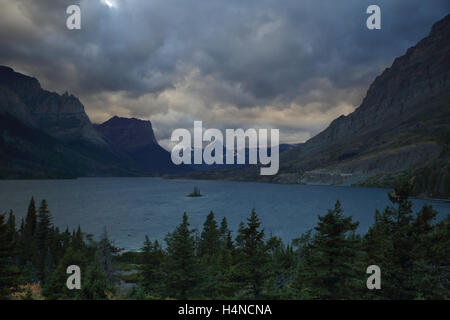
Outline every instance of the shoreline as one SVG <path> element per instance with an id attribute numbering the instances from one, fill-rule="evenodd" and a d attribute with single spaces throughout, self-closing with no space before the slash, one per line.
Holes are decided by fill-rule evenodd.
<path id="1" fill-rule="evenodd" d="M 169 175 L 153 176 L 143 176 L 87 176 L 68 178 L 60 177 L 62 178 L 35 178 L 31 177 L 25 178 L 0 178 L 0 181 L 70 181 L 80 179 L 91 179 L 100 178 L 105 179 L 110 178 L 114 179 L 121 178 L 150 178 L 181 181 L 210 181 L 229 182 L 252 183 L 270 184 L 279 185 L 298 185 L 307 186 L 340 187 L 350 187 L 391 190 L 395 187 L 386 187 L 362 185 L 317 184 L 300 183 L 271 181 L 251 180 L 229 179 L 209 179 L 205 177 L 180 176 Z M 439 201 L 444 202 L 450 202 L 450 198 L 436 198 L 420 195 L 416 196 L 411 196 L 410 199 Z"/>

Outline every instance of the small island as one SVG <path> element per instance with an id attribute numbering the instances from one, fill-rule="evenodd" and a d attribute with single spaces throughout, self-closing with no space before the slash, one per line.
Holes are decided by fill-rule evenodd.
<path id="1" fill-rule="evenodd" d="M 191 192 L 191 193 L 186 196 L 188 197 L 200 197 L 203 195 L 200 193 L 200 189 L 196 186 L 195 185 L 193 192 Z"/>

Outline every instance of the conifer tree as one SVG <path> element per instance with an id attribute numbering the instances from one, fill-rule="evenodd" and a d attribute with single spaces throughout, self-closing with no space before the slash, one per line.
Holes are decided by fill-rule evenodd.
<path id="1" fill-rule="evenodd" d="M 22 237 L 21 243 L 21 260 L 23 260 L 21 264 L 24 268 L 23 273 L 24 276 L 29 282 L 38 281 L 37 268 L 36 269 L 39 254 L 38 245 L 36 240 L 37 220 L 37 214 L 36 210 L 34 197 L 32 197 L 29 203 L 27 214 L 25 220 Z"/>
<path id="2" fill-rule="evenodd" d="M 219 235 L 222 247 L 225 244 L 227 235 L 229 231 L 228 227 L 228 223 L 226 217 L 222 217 L 224 218 L 221 220 L 219 231 Z"/>
<path id="3" fill-rule="evenodd" d="M 5 216 L 0 214 L 0 300 L 7 299 L 12 290 L 16 285 L 17 269 L 15 265 L 15 249 L 14 244 L 9 233 L 9 227 L 5 220 Z"/>
<path id="4" fill-rule="evenodd" d="M 242 295 L 252 298 L 261 298 L 264 279 L 266 275 L 265 264 L 267 261 L 267 254 L 264 242 L 264 230 L 260 230 L 261 223 L 254 209 L 253 208 L 251 215 L 247 220 L 247 224 L 244 228 L 242 224 L 239 229 L 239 234 L 236 241 L 240 246 L 240 254 L 238 266 L 238 271 L 241 275 L 241 279 L 244 290 L 248 290 Z"/>
<path id="5" fill-rule="evenodd" d="M 69 290 L 66 285 L 67 277 L 68 279 L 67 269 L 69 266 L 74 265 L 79 266 L 81 271 L 82 288 L 88 285 L 85 282 L 85 274 L 90 259 L 82 252 L 71 247 L 65 252 L 64 257 L 59 262 L 55 270 L 49 276 L 48 281 L 45 282 L 43 286 L 43 293 L 46 298 L 51 299 L 76 299 L 78 296 L 77 290 Z"/>
<path id="6" fill-rule="evenodd" d="M 394 205 L 386 207 L 382 214 L 376 213 L 375 224 L 370 228 L 365 237 L 366 243 L 365 247 L 367 255 L 371 259 L 366 263 L 378 265 L 381 268 L 383 276 L 383 290 L 378 294 L 390 299 L 411 299 L 415 298 L 415 291 L 410 280 L 412 269 L 414 264 L 413 249 L 413 241 L 411 225 L 413 219 L 411 207 L 411 203 L 408 198 L 411 188 L 409 184 L 405 183 L 395 189 L 394 192 L 388 194 L 389 199 Z"/>
<path id="7" fill-rule="evenodd" d="M 48 209 L 47 203 L 45 199 L 42 201 L 38 211 L 38 220 L 36 230 L 36 240 L 38 252 L 37 255 L 36 266 L 38 270 L 38 275 L 41 281 L 45 282 L 46 278 L 46 267 L 48 266 L 49 252 L 49 248 L 52 234 L 52 230 L 51 215 Z"/>
<path id="8" fill-rule="evenodd" d="M 32 197 L 29 204 L 26 218 L 25 223 L 25 238 L 27 242 L 31 242 L 36 231 L 37 221 L 37 216 L 34 197 Z"/>
<path id="9" fill-rule="evenodd" d="M 182 299 L 193 298 L 198 294 L 196 291 L 199 280 L 198 265 L 195 255 L 195 247 L 194 230 L 189 229 L 188 216 L 184 212 L 182 222 L 175 230 L 166 237 L 167 249 L 167 257 L 164 270 L 165 274 L 166 295 L 173 298 Z"/>
<path id="10" fill-rule="evenodd" d="M 218 295 L 218 280 L 220 269 L 219 261 L 219 256 L 224 248 L 221 247 L 220 232 L 214 217 L 214 213 L 211 211 L 206 218 L 201 235 L 199 243 L 199 254 L 198 256 L 204 276 L 199 287 L 203 295 L 212 298 L 216 298 Z"/>
<path id="11" fill-rule="evenodd" d="M 426 299 L 440 299 L 446 296 L 446 291 L 444 286 L 440 279 L 446 276 L 441 267 L 446 258 L 441 256 L 445 250 L 439 253 L 433 250 L 435 248 L 435 244 L 441 242 L 434 239 L 435 231 L 438 227 L 433 223 L 438 213 L 429 205 L 424 205 L 421 210 L 417 213 L 416 217 L 411 226 L 412 230 L 411 232 L 413 240 L 413 247 L 412 251 L 414 258 L 413 273 L 412 278 L 413 284 L 417 293 L 416 296 L 421 296 Z"/>
<path id="12" fill-rule="evenodd" d="M 7 223 L 8 231 L 8 235 L 10 239 L 10 241 L 14 242 L 17 240 L 16 237 L 16 221 L 15 216 L 12 210 L 10 210 L 9 213 Z"/>
<path id="13" fill-rule="evenodd" d="M 379 292 L 367 294 L 369 298 L 378 297 L 390 299 L 441 298 L 445 296 L 446 289 L 441 279 L 444 275 L 442 265 L 443 258 L 442 253 L 446 251 L 437 247 L 444 242 L 435 238 L 439 225 L 434 225 L 433 221 L 437 214 L 430 206 L 424 206 L 414 219 L 411 208 L 412 204 L 408 198 L 413 187 L 408 183 L 404 183 L 394 189 L 394 192 L 388 194 L 389 198 L 393 205 L 386 208 L 382 214 L 376 212 L 374 225 L 370 227 L 364 238 L 364 243 L 366 254 L 366 264 L 376 264 L 381 268 L 383 276 L 383 288 Z"/>
<path id="14" fill-rule="evenodd" d="M 299 276 L 300 290 L 309 289 L 312 297 L 323 299 L 350 299 L 355 292 L 357 287 L 362 287 L 364 283 L 355 286 L 355 282 L 362 281 L 362 277 L 358 277 L 358 272 L 355 268 L 359 257 L 359 239 L 353 235 L 359 222 L 352 222 L 352 217 L 347 217 L 343 216 L 341 206 L 339 201 L 337 201 L 333 210 L 329 210 L 327 214 L 323 216 L 319 216 L 319 221 L 316 227 L 309 253 L 304 257 Z"/>
<path id="15" fill-rule="evenodd" d="M 86 270 L 84 280 L 84 285 L 82 285 L 81 290 L 76 290 L 76 298 L 84 300 L 107 300 L 108 294 L 113 290 L 109 282 L 105 273 L 103 272 L 102 267 L 98 262 L 99 261 L 95 261 L 89 265 Z"/>
<path id="16" fill-rule="evenodd" d="M 214 298 L 221 299 L 225 299 L 234 298 L 237 287 L 235 280 L 234 273 L 235 273 L 234 268 L 232 257 L 232 251 L 225 247 L 220 252 L 216 266 L 215 282 L 216 286 L 214 289 L 209 291 L 214 293 Z"/>
<path id="17" fill-rule="evenodd" d="M 99 266 L 103 272 L 108 285 L 112 286 L 115 280 L 114 277 L 113 256 L 113 246 L 110 241 L 108 237 L 107 229 L 104 226 L 104 230 L 98 245 L 97 253 Z"/>
<path id="18" fill-rule="evenodd" d="M 228 225 L 226 217 L 224 217 L 221 222 L 219 230 L 219 233 L 220 245 L 222 248 L 224 247 L 232 252 L 234 248 L 233 239 L 232 241 L 231 231 L 228 227 Z"/>
<path id="19" fill-rule="evenodd" d="M 82 250 L 84 247 L 83 235 L 81 229 L 80 225 L 79 225 L 76 232 L 74 230 L 72 237 L 72 241 L 71 245 L 74 249 L 78 250 Z"/>
<path id="20" fill-rule="evenodd" d="M 240 249 L 242 249 L 244 245 L 244 239 L 245 225 L 243 221 L 242 220 L 239 224 L 238 228 L 238 232 L 236 237 L 235 239 L 236 247 Z"/>
<path id="21" fill-rule="evenodd" d="M 154 243 L 150 241 L 148 236 L 145 237 L 144 245 L 142 249 L 142 256 L 141 279 L 141 284 L 144 289 L 147 293 L 151 293 L 158 294 L 160 290 L 161 274 L 161 267 L 163 260 L 164 255 L 161 246 L 156 239 Z"/>
<path id="22" fill-rule="evenodd" d="M 62 248 L 64 252 L 68 249 L 71 243 L 72 237 L 72 236 L 67 226 L 63 234 L 62 235 Z"/>
<path id="23" fill-rule="evenodd" d="M 203 230 L 201 234 L 199 245 L 199 256 L 205 259 L 208 263 L 219 253 L 220 245 L 220 236 L 219 231 L 217 227 L 217 224 L 214 218 L 214 213 L 211 211 L 208 215 L 205 222 L 203 226 Z"/>
<path id="24" fill-rule="evenodd" d="M 267 264 L 268 272 L 264 290 L 266 298 L 275 299 L 286 298 L 292 298 L 291 288 L 287 288 L 293 280 L 296 264 L 294 252 L 291 246 L 285 246 L 279 237 L 271 236 L 266 243 L 266 247 L 269 257 Z"/>

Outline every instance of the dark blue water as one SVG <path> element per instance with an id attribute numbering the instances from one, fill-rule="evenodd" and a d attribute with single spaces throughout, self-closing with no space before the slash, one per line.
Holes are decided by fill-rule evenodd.
<path id="1" fill-rule="evenodd" d="M 75 180 L 0 181 L 0 213 L 12 209 L 19 218 L 25 216 L 30 197 L 34 196 L 37 202 L 44 198 L 47 200 L 56 226 L 74 228 L 80 224 L 83 230 L 98 237 L 106 226 L 110 237 L 117 246 L 127 249 L 136 249 L 141 247 L 146 233 L 152 239 L 162 239 L 180 223 L 183 212 L 187 211 L 192 227 L 200 229 L 207 214 L 212 210 L 219 222 L 226 215 L 231 229 L 236 230 L 240 221 L 244 220 L 254 207 L 259 215 L 267 234 L 279 235 L 286 241 L 293 239 L 317 224 L 317 215 L 326 213 L 328 209 L 333 207 L 336 200 L 340 200 L 345 214 L 352 215 L 360 224 L 358 232 L 365 232 L 373 222 L 375 209 L 384 209 L 388 202 L 386 189 L 379 189 L 348 187 L 285 185 L 238 182 L 210 181 L 167 180 L 155 178 L 83 178 Z M 440 217 L 450 213 L 450 202 L 413 199 L 415 212 L 425 203 L 429 203 L 440 213 Z M 205 197 L 189 198 L 185 196 L 192 191 L 194 186 L 198 186 Z"/>

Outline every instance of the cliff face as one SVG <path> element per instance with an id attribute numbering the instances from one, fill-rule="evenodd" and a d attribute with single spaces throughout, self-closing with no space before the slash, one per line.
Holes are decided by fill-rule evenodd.
<path id="1" fill-rule="evenodd" d="M 0 66 L 0 178 L 48 178 L 90 176 L 117 176 L 156 175 L 178 169 L 172 165 L 169 153 L 157 144 L 150 121 L 115 117 L 95 128 L 91 123 L 80 101 L 74 96 L 66 93 L 62 95 L 44 90 L 36 79 L 15 72 L 10 68 Z"/>
<path id="2" fill-rule="evenodd" d="M 396 180 L 405 178 L 416 182 L 416 194 L 440 197 L 450 197 L 449 159 L 450 125 L 450 15 L 433 25 L 429 35 L 407 51 L 405 55 L 396 59 L 393 64 L 375 79 L 361 105 L 352 113 L 347 116 L 342 116 L 333 121 L 328 128 L 305 143 L 285 153 L 282 157 L 282 175 L 274 180 L 286 179 L 290 182 L 296 182 L 312 184 L 357 184 L 383 186 L 391 186 Z M 428 171 L 434 175 L 428 182 L 424 182 L 423 171 Z"/>
<path id="3" fill-rule="evenodd" d="M 158 172 L 163 173 L 178 171 L 182 168 L 172 165 L 170 153 L 161 147 L 156 140 L 152 127 L 151 122 L 134 118 L 122 118 L 116 116 L 101 124 L 95 126 L 96 130 L 100 133 L 113 149 L 122 154 L 126 154 L 131 160 L 132 165 L 144 173 L 151 174 Z"/>
<path id="4" fill-rule="evenodd" d="M 388 68 L 379 76 L 375 80 L 368 90 L 367 94 L 359 108 L 349 115 L 341 117 L 333 121 L 327 129 L 308 141 L 308 145 L 320 145 L 333 143 L 347 137 L 356 137 L 371 133 L 392 129 L 422 113 L 431 111 L 428 102 L 431 97 L 438 97 L 447 93 L 450 87 L 450 15 L 433 26 L 429 36 L 420 41 L 417 45 L 407 50 L 405 55 L 396 59 L 390 68 Z"/>
<path id="5" fill-rule="evenodd" d="M 24 122 L 37 128 L 45 132 L 51 136 L 66 142 L 83 142 L 107 148 L 107 144 L 95 130 L 85 112 L 84 107 L 78 99 L 72 95 L 66 93 L 62 95 L 42 89 L 37 79 L 14 72 L 11 68 L 0 66 L 0 100 L 2 104 L 1 110 L 8 112 L 14 115 Z"/>
<path id="6" fill-rule="evenodd" d="M 101 135 L 116 146 L 124 150 L 130 150 L 149 145 L 154 145 L 158 144 L 155 137 L 151 123 L 152 122 L 133 118 L 124 118 L 116 116 L 103 123 L 95 126 L 97 130 L 101 133 Z"/>

